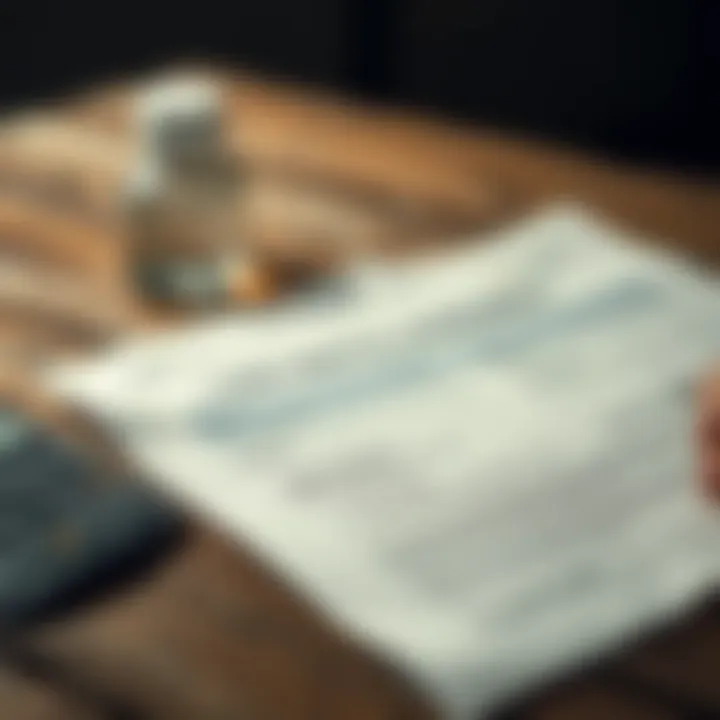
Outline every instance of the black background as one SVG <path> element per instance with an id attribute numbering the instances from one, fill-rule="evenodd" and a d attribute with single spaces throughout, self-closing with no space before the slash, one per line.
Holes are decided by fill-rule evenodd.
<path id="1" fill-rule="evenodd" d="M 0 0 L 0 102 L 7 106 L 56 95 L 104 78 L 125 75 L 176 59 L 210 58 L 243 65 L 268 74 L 336 87 L 351 94 L 432 108 L 445 113 L 565 141 L 639 161 L 712 172 L 718 168 L 720 0 L 264 0 L 95 3 L 72 0 Z"/>

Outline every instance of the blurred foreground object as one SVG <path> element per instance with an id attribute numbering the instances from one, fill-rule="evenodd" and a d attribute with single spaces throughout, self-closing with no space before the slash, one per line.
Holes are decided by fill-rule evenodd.
<path id="1" fill-rule="evenodd" d="M 114 572 L 131 558 L 138 562 L 153 556 L 154 549 L 179 527 L 177 515 L 137 482 L 93 463 L 76 448 L 53 435 L 30 416 L 3 402 L 0 407 L 0 529 L 0 627 L 11 628 L 36 620 L 73 597 L 75 601 L 100 581 L 112 579 Z"/>
<path id="2" fill-rule="evenodd" d="M 155 301 L 189 307 L 224 307 L 243 300 L 258 301 L 269 299 L 272 290 L 242 243 L 243 171 L 236 157 L 231 154 L 224 131 L 225 118 L 220 88 L 209 80 L 178 77 L 155 83 L 141 92 L 136 109 L 139 137 L 139 155 L 131 172 L 126 190 L 129 218 L 129 263 L 132 276 L 144 296 Z"/>

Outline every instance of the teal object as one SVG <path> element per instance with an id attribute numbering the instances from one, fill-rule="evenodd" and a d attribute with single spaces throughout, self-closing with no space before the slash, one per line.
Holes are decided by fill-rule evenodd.
<path id="1" fill-rule="evenodd" d="M 0 626 L 14 627 L 36 619 L 67 602 L 81 600 L 84 595 L 112 582 L 131 564 L 141 564 L 177 536 L 182 524 L 177 513 L 140 484 L 124 478 L 110 478 L 75 450 L 11 409 L 0 408 Z"/>

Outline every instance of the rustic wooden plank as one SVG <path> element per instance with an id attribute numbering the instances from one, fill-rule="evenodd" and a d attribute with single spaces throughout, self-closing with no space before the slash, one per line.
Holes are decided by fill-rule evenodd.
<path id="1" fill-rule="evenodd" d="M 585 680 L 562 687 L 548 697 L 541 699 L 523 715 L 523 720 L 684 720 L 684 715 L 659 703 L 626 692 L 601 681 Z"/>
<path id="2" fill-rule="evenodd" d="M 619 668 L 627 677 L 636 679 L 646 684 L 664 687 L 679 697 L 692 698 L 713 713 L 720 717 L 720 606 L 712 604 L 675 627 L 664 632 L 626 655 L 619 663 Z"/>
<path id="3" fill-rule="evenodd" d="M 60 689 L 24 677 L 2 665 L 0 669 L 0 716 L 9 720 L 104 720 L 103 716 L 79 702 Z"/>
<path id="4" fill-rule="evenodd" d="M 200 530 L 191 538 L 185 550 L 153 576 L 152 580 L 54 627 L 44 629 L 38 642 L 43 651 L 91 684 L 113 694 L 119 694 L 149 717 L 163 719 L 249 717 L 306 720 L 344 718 L 348 720 L 421 718 L 430 716 L 395 677 L 363 656 L 333 633 L 319 617 L 304 607 L 247 555 L 216 535 Z"/>

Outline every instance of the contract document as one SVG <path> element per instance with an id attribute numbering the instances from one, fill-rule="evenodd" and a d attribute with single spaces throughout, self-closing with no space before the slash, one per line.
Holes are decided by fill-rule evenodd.
<path id="1" fill-rule="evenodd" d="M 498 705 L 610 651 L 683 612 L 715 586 L 720 576 L 720 519 L 703 504 L 694 484 L 693 397 L 697 380 L 720 355 L 720 286 L 712 277 L 581 208 L 563 204 L 446 255 L 391 268 L 367 268 L 332 291 L 250 316 L 228 317 L 120 346 L 91 362 L 54 373 L 53 385 L 91 410 L 112 429 L 155 482 L 231 532 L 356 642 L 397 665 L 447 718 L 480 718 Z"/>

